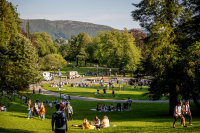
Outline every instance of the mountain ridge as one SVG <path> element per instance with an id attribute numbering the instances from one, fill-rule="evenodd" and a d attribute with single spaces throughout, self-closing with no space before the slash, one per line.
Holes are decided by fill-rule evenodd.
<path id="1" fill-rule="evenodd" d="M 90 37 L 96 36 L 99 31 L 103 31 L 107 30 L 114 29 L 114 28 L 107 26 L 103 25 L 95 24 L 89 22 L 85 22 L 68 20 L 56 20 L 38 19 L 22 19 L 23 22 L 21 27 L 23 27 L 25 31 L 26 29 L 26 24 L 28 20 L 29 22 L 31 35 L 32 34 L 36 32 L 41 32 L 43 31 L 50 35 L 52 39 L 53 40 L 61 38 L 61 37 L 66 40 L 71 38 L 71 35 L 76 35 L 76 36 L 80 33 L 78 32 L 83 32 L 88 33 Z"/>

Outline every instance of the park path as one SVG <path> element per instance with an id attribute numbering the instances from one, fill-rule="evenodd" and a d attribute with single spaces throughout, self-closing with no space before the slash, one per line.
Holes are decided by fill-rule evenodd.
<path id="1" fill-rule="evenodd" d="M 102 99 L 87 97 L 74 96 L 70 95 L 71 99 L 73 99 L 85 101 L 92 101 L 99 102 L 97 101 L 113 102 L 125 102 L 128 100 L 124 100 L 110 99 Z M 58 97 L 60 97 L 60 93 L 58 93 L 46 90 L 41 87 L 41 85 L 30 85 L 29 90 L 29 91 L 33 91 L 33 88 L 35 88 L 35 92 L 38 93 L 39 93 L 39 90 L 40 88 L 43 93 L 43 95 Z M 133 100 L 133 102 L 144 103 L 167 103 L 170 101 L 168 100 L 155 100 L 157 101 L 149 100 Z M 84 81 L 84 83 L 89 83 L 90 81 L 85 80 L 88 78 L 76 78 L 78 79 L 74 79 L 68 82 L 71 83 L 72 83 Z M 44 81 L 42 82 L 45 83 L 51 83 L 54 81 L 48 81 L 50 82 Z M 59 82 L 59 79 L 55 79 L 55 82 Z M 61 94 L 62 99 L 64 95 L 65 94 Z M 64 82 L 63 78 L 62 81 Z"/>
<path id="2" fill-rule="evenodd" d="M 124 100 L 110 99 L 102 99 L 87 97 L 74 96 L 70 95 L 71 99 L 73 99 L 85 101 L 92 101 L 97 102 L 101 101 L 108 102 L 125 102 L 128 100 Z M 41 85 L 32 85 L 34 84 L 30 85 L 29 90 L 29 91 L 33 91 L 33 88 L 35 88 L 35 93 L 39 93 L 39 90 L 40 88 L 43 93 L 43 95 L 58 97 L 60 97 L 60 93 L 58 93 L 46 90 L 41 87 Z M 169 103 L 169 100 L 132 100 L 132 102 L 143 103 Z M 91 82 L 86 80 L 88 79 L 85 77 L 86 78 L 81 78 L 73 79 L 68 83 L 72 83 L 84 81 L 84 83 Z M 44 81 L 42 82 L 45 83 L 53 83 L 53 81 L 48 81 L 50 82 Z M 55 82 L 59 82 L 59 79 L 55 79 Z M 61 94 L 61 98 L 63 98 L 64 94 Z M 62 81 L 64 82 L 63 78 Z M 193 102 L 193 100 L 190 101 Z"/>

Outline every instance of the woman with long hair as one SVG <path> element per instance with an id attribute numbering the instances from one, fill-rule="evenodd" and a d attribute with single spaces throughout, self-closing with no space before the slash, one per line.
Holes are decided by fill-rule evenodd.
<path id="1" fill-rule="evenodd" d="M 96 129 L 100 129 L 100 118 L 99 120 L 98 116 L 95 116 L 94 123 L 94 127 L 95 125 Z"/>
<path id="2" fill-rule="evenodd" d="M 43 101 L 41 104 L 40 113 L 43 121 L 45 118 L 45 108 L 43 104 Z"/>
<path id="3" fill-rule="evenodd" d="M 32 116 L 33 106 L 31 100 L 29 100 L 28 103 L 28 118 L 27 118 L 28 120 L 30 116 L 32 119 Z"/>
<path id="4" fill-rule="evenodd" d="M 34 106 L 33 115 L 33 119 L 34 117 L 34 116 L 38 116 L 38 119 L 40 119 L 40 116 L 38 107 L 38 103 L 36 102 Z"/>

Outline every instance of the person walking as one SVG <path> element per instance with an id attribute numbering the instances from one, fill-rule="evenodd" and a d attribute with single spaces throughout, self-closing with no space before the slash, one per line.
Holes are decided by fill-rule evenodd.
<path id="1" fill-rule="evenodd" d="M 67 120 L 66 116 L 64 112 L 60 110 L 60 104 L 56 104 L 56 110 L 58 110 L 54 113 L 53 113 L 52 117 L 52 121 L 51 123 L 52 127 L 52 131 L 55 131 L 55 133 L 65 133 L 65 130 L 67 133 L 68 129 L 67 124 Z M 54 127 L 54 123 L 55 125 L 55 130 Z"/>
<path id="2" fill-rule="evenodd" d="M 27 118 L 28 120 L 30 116 L 32 120 L 32 117 L 33 105 L 31 101 L 32 100 L 29 100 L 28 105 L 28 118 Z"/>
<path id="3" fill-rule="evenodd" d="M 175 123 L 178 118 L 182 118 L 181 119 L 183 122 L 184 127 L 188 127 L 186 126 L 185 125 L 185 119 L 181 113 L 182 111 L 182 103 L 180 100 L 177 106 L 175 106 L 174 119 L 173 124 L 173 128 L 175 128 Z"/>
<path id="4" fill-rule="evenodd" d="M 185 105 L 183 105 L 182 109 L 183 107 L 183 117 L 187 117 L 185 116 L 189 117 L 190 126 L 194 125 L 192 123 L 192 118 L 190 108 L 189 101 L 188 99 L 185 103 Z M 183 125 L 182 122 L 183 123 L 181 119 L 181 125 L 182 127 Z"/>
<path id="5" fill-rule="evenodd" d="M 62 103 L 60 105 L 61 109 L 60 107 L 60 110 L 65 112 L 66 105 L 64 101 L 62 101 Z"/>
<path id="6" fill-rule="evenodd" d="M 73 110 L 71 105 L 70 107 L 70 103 L 68 103 L 67 110 L 68 122 L 69 120 L 69 115 L 71 118 L 71 120 L 73 120 L 72 116 L 73 114 Z"/>
<path id="7" fill-rule="evenodd" d="M 41 104 L 40 112 L 42 120 L 46 119 L 45 118 L 45 108 L 43 104 L 43 101 Z"/>

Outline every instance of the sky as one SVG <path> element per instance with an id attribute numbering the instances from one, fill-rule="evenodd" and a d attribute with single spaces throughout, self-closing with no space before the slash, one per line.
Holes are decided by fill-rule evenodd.
<path id="1" fill-rule="evenodd" d="M 125 28 L 129 29 L 136 28 L 141 28 L 139 24 L 139 22 L 133 21 L 132 17 L 131 16 L 131 12 L 135 10 L 136 8 L 131 4 L 134 3 L 138 3 L 142 0 L 6 0 L 10 2 L 15 6 L 18 5 L 17 7 L 17 11 L 20 15 L 21 20 L 22 19 L 37 19 L 58 20 L 71 20 L 75 21 L 88 22 L 96 24 L 105 25 L 121 30 L 125 27 Z"/>

